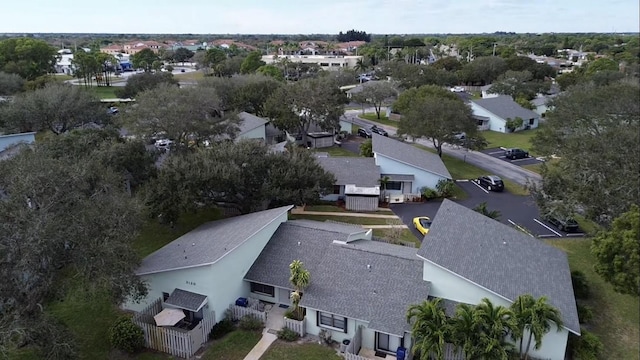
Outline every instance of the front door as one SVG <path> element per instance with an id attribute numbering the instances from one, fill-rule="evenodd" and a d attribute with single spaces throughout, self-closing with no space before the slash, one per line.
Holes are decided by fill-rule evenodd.
<path id="1" fill-rule="evenodd" d="M 288 289 L 278 288 L 278 302 L 281 304 L 291 305 L 290 296 L 290 292 Z"/>

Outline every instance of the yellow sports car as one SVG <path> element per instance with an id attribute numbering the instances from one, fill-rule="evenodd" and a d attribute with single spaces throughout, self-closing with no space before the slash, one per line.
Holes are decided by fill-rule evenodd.
<path id="1" fill-rule="evenodd" d="M 413 224 L 414 226 L 422 235 L 426 235 L 429 231 L 429 229 L 432 223 L 430 217 L 426 217 L 422 216 L 424 217 L 415 217 L 413 220 Z"/>

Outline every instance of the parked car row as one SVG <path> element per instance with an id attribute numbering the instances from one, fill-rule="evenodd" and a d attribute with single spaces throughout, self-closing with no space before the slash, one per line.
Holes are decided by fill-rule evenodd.
<path id="1" fill-rule="evenodd" d="M 388 137 L 389 136 L 387 131 L 382 128 L 375 125 L 373 125 L 370 129 L 360 128 L 358 130 L 358 135 L 365 138 L 370 138 L 372 137 L 372 133 L 376 133 L 380 135 Z"/>

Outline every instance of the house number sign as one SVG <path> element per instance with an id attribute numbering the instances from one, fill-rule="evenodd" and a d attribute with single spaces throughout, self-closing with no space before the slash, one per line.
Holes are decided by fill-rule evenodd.
<path id="1" fill-rule="evenodd" d="M 186 280 L 186 284 L 194 286 L 197 284 L 195 282 L 187 281 Z"/>

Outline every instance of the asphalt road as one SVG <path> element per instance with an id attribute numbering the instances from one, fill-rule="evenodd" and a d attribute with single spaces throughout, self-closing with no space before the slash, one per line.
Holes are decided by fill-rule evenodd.
<path id="1" fill-rule="evenodd" d="M 564 238 L 582 236 L 580 233 L 568 235 L 542 219 L 536 204 L 530 196 L 515 195 L 507 192 L 489 192 L 472 182 L 458 182 L 459 186 L 468 194 L 467 198 L 456 202 L 471 209 L 486 201 L 488 210 L 500 212 L 500 216 L 497 220 L 506 225 L 513 226 L 518 226 L 524 229 L 535 237 L 544 238 Z M 409 228 L 420 240 L 424 237 L 413 227 L 412 218 L 420 216 L 427 216 L 434 219 L 442 201 L 428 201 L 423 203 L 390 204 L 390 208 Z"/>
<path id="2" fill-rule="evenodd" d="M 537 158 L 533 157 L 512 160 L 508 159 L 504 156 L 504 148 L 488 148 L 490 149 L 485 149 L 481 151 L 482 153 L 501 160 L 518 166 L 531 165 L 542 163 L 543 161 Z"/>
<path id="3" fill-rule="evenodd" d="M 516 165 L 477 151 L 473 151 L 457 146 L 452 146 L 444 144 L 443 149 L 443 153 L 465 161 L 475 166 L 486 170 L 488 173 L 497 175 L 515 182 L 522 185 L 526 185 L 531 182 L 538 183 L 541 179 L 540 175 L 536 173 Z M 344 115 L 345 119 L 358 126 L 367 127 L 371 127 L 374 123 L 358 117 L 362 110 L 347 110 Z M 429 141 L 424 139 L 416 139 L 415 142 L 428 147 L 433 148 L 433 144 Z M 377 125 L 382 127 L 391 135 L 395 135 L 395 128 L 383 125 Z M 365 112 L 373 112 L 374 108 L 367 108 Z"/>

